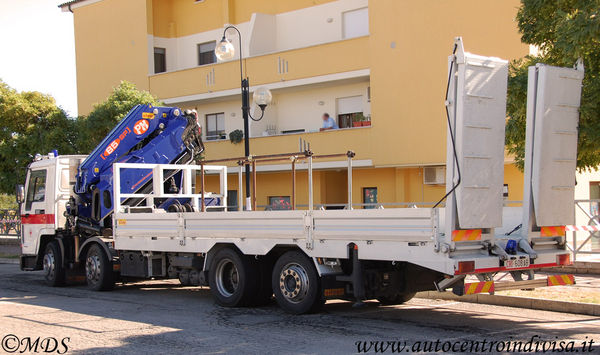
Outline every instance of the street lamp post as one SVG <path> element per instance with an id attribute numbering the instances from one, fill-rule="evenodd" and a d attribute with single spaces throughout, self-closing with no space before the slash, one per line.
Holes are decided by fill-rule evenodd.
<path id="1" fill-rule="evenodd" d="M 226 37 L 226 30 L 233 29 L 238 33 L 240 56 L 239 54 L 242 106 L 242 112 L 244 123 L 244 154 L 247 160 L 250 158 L 249 135 L 249 119 L 259 122 L 263 117 L 266 106 L 271 102 L 272 98 L 271 92 L 267 89 L 263 87 L 256 89 L 253 96 L 253 100 L 261 108 L 261 115 L 257 118 L 252 117 L 250 113 L 249 86 L 249 79 L 243 77 L 242 47 L 241 32 L 234 26 L 230 25 L 224 29 L 223 36 L 221 40 L 215 49 L 215 54 L 218 59 L 222 61 L 233 59 L 235 52 L 234 47 Z M 250 167 L 248 163 L 245 166 L 245 184 L 246 210 L 251 210 L 250 181 Z"/>

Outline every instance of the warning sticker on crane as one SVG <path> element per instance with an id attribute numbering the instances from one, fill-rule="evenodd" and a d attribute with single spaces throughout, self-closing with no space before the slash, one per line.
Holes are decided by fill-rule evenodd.
<path id="1" fill-rule="evenodd" d="M 134 126 L 133 130 L 136 135 L 141 135 L 145 133 L 148 129 L 149 127 L 149 123 L 147 120 L 143 119 L 138 121 L 137 121 Z"/>
<path id="2" fill-rule="evenodd" d="M 150 112 L 143 112 L 142 114 L 142 118 L 147 119 L 154 119 L 154 113 Z"/>

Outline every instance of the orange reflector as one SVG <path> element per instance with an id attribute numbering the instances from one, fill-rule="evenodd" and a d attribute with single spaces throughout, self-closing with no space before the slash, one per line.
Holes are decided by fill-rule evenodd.
<path id="1" fill-rule="evenodd" d="M 482 230 L 480 229 L 476 229 L 472 230 L 454 230 L 452 233 L 452 240 L 456 242 L 457 241 L 470 241 L 481 240 Z"/>
<path id="2" fill-rule="evenodd" d="M 488 292 L 489 293 L 493 293 L 495 290 L 494 282 L 492 281 L 484 281 L 486 282 L 465 283 L 464 288 L 464 294 L 466 295 L 471 294 L 475 294 Z"/>
<path id="3" fill-rule="evenodd" d="M 570 259 L 570 254 L 560 254 L 562 255 L 557 255 L 557 264 L 560 265 L 571 265 L 572 263 Z"/>
<path id="4" fill-rule="evenodd" d="M 574 276 L 572 275 L 552 275 L 547 278 L 547 285 L 550 286 L 570 285 L 575 284 Z"/>
<path id="5" fill-rule="evenodd" d="M 333 289 L 325 289 L 324 292 L 324 296 L 326 297 L 339 296 L 343 296 L 344 294 L 344 289 L 342 288 L 337 288 Z"/>
<path id="6" fill-rule="evenodd" d="M 457 272 L 458 274 L 462 274 L 472 272 L 475 270 L 475 262 L 473 261 L 462 261 L 458 262 L 458 268 Z"/>
<path id="7" fill-rule="evenodd" d="M 565 226 L 551 226 L 547 227 L 541 227 L 540 235 L 543 237 L 549 237 L 564 236 L 565 234 Z"/>

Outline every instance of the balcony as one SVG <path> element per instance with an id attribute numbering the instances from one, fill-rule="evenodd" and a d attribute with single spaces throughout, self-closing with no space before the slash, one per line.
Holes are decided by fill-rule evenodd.
<path id="1" fill-rule="evenodd" d="M 250 150 L 252 155 L 263 155 L 281 153 L 297 152 L 299 149 L 299 140 L 301 139 L 310 143 L 310 149 L 316 154 L 331 154 L 342 153 L 352 149 L 356 154 L 355 159 L 369 159 L 373 156 L 371 153 L 371 141 L 372 131 L 371 126 L 365 126 L 361 127 L 349 128 L 316 132 L 289 134 L 282 134 L 260 137 L 254 137 L 250 138 Z M 205 141 L 205 156 L 207 160 L 232 158 L 244 156 L 244 146 L 243 141 L 236 144 L 231 143 L 228 138 L 227 140 Z"/>
<path id="2" fill-rule="evenodd" d="M 340 73 L 368 70 L 369 66 L 368 42 L 370 37 L 366 36 L 341 41 L 253 57 L 244 59 L 244 68 L 253 86 L 317 77 Z M 240 78 L 239 73 L 239 63 L 236 59 L 228 62 L 215 64 L 189 69 L 152 75 L 149 78 L 150 91 L 160 99 L 170 104 L 214 98 L 215 97 L 233 95 L 239 93 Z"/>

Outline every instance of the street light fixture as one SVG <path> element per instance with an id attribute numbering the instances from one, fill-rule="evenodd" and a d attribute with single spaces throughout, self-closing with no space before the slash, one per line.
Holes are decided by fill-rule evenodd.
<path id="1" fill-rule="evenodd" d="M 267 88 L 263 87 L 257 88 L 253 95 L 253 102 L 261 108 L 261 117 L 255 118 L 250 114 L 249 93 L 249 79 L 243 77 L 242 45 L 241 34 L 239 30 L 234 26 L 230 25 L 224 29 L 223 36 L 221 40 L 215 48 L 215 55 L 221 61 L 225 61 L 233 59 L 235 55 L 235 49 L 231 42 L 226 37 L 227 30 L 233 29 L 238 33 L 240 54 L 239 57 L 242 101 L 242 110 L 244 122 L 244 130 L 245 156 L 248 160 L 250 156 L 249 139 L 249 118 L 256 122 L 263 118 L 266 106 L 272 102 L 272 94 Z M 245 170 L 246 210 L 251 210 L 250 183 L 250 166 L 246 163 Z"/>

